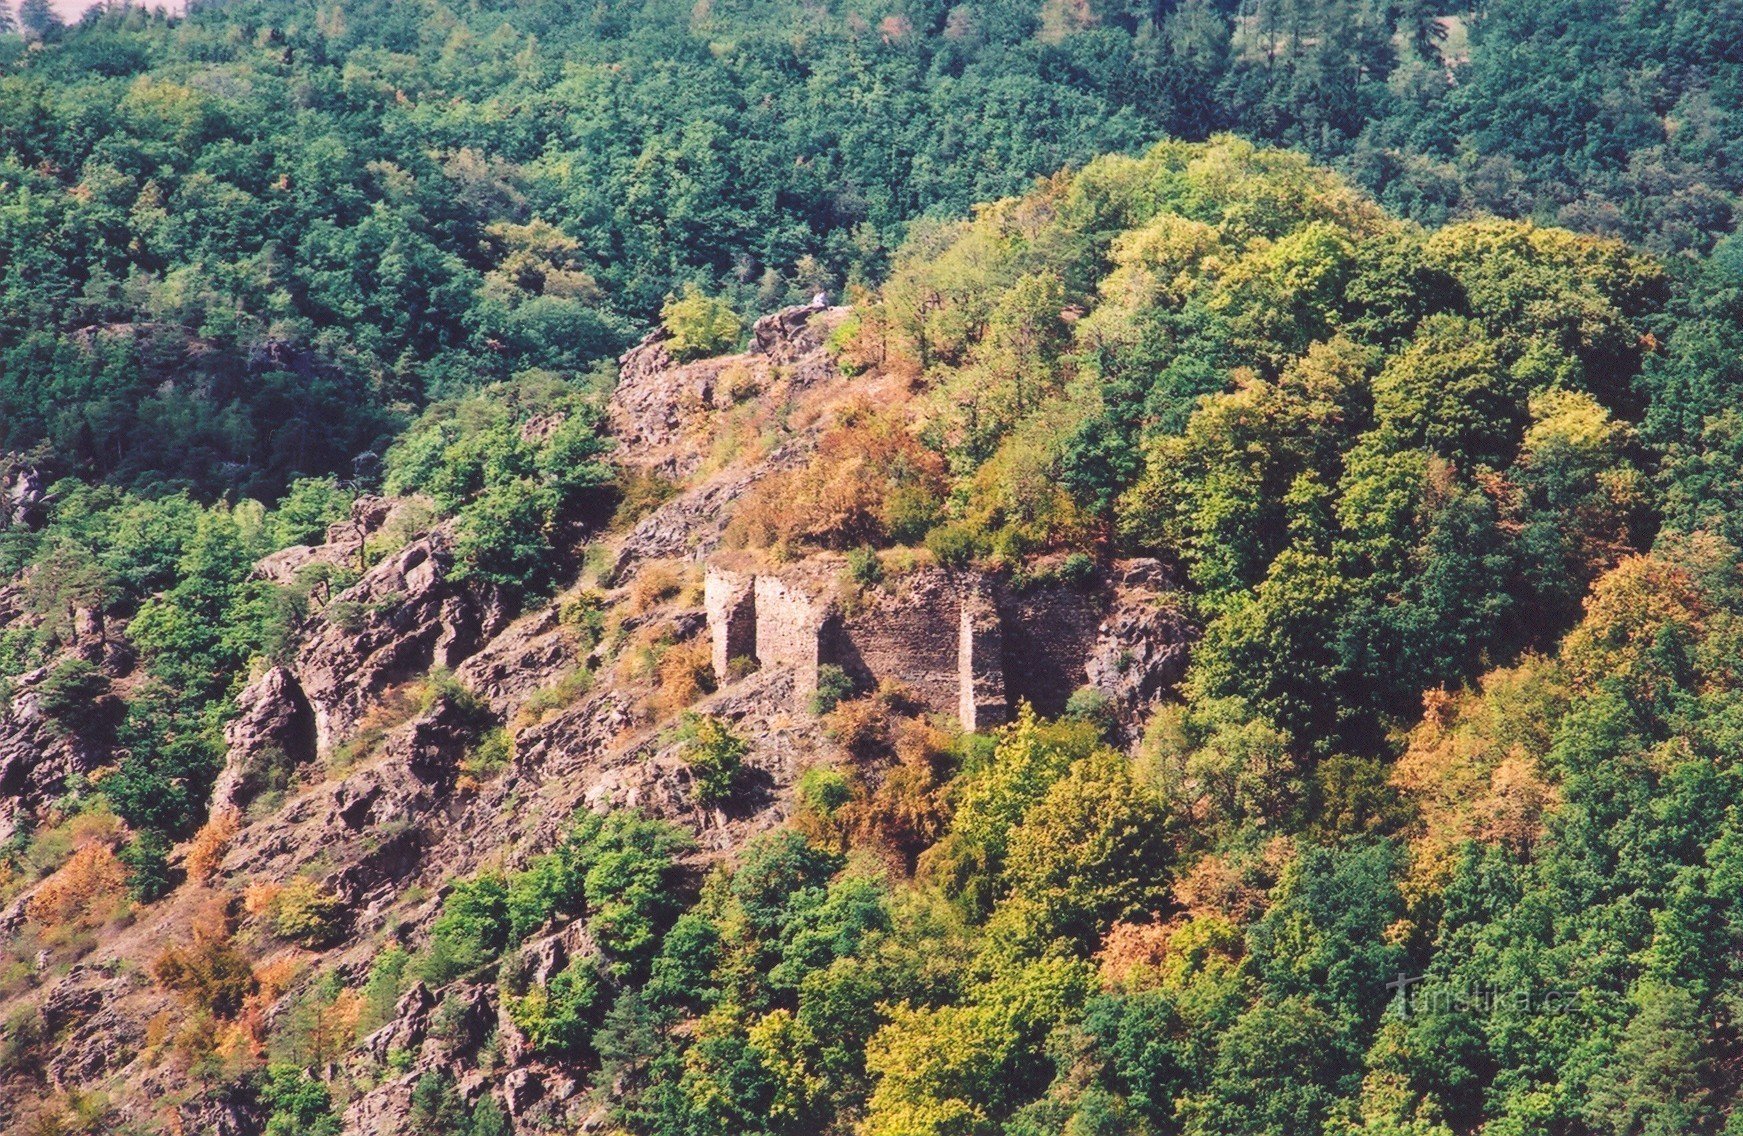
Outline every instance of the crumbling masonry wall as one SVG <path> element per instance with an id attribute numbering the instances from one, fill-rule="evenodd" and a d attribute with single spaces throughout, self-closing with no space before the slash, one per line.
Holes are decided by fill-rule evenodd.
<path id="1" fill-rule="evenodd" d="M 704 604 L 712 641 L 712 664 L 717 678 L 727 678 L 732 659 L 756 657 L 755 576 L 718 569 L 710 569 L 705 578 Z"/>
<path id="2" fill-rule="evenodd" d="M 816 692 L 824 618 L 829 614 L 827 605 L 796 585 L 792 587 L 776 576 L 758 575 L 754 584 L 754 657 L 762 667 L 790 668 L 795 676 L 795 693 L 803 705 Z M 726 678 L 724 669 L 716 671 L 719 677 Z"/>
<path id="3" fill-rule="evenodd" d="M 896 579 L 891 593 L 869 592 L 855 603 L 853 609 L 826 622 L 822 628 L 820 662 L 840 666 L 860 689 L 870 689 L 886 677 L 901 682 L 925 705 L 941 713 L 957 714 L 959 699 L 959 627 L 962 606 L 957 587 L 941 572 L 916 572 Z"/>
<path id="4" fill-rule="evenodd" d="M 1062 713 L 1071 694 L 1088 681 L 1087 664 L 1097 651 L 1113 592 L 1051 584 L 1018 590 L 979 573 L 924 569 L 901 576 L 887 588 L 868 591 L 843 604 L 835 598 L 831 566 L 814 564 L 777 573 L 738 572 L 711 564 L 704 589 L 716 674 L 725 681 L 736 658 L 754 657 L 760 666 L 792 668 L 801 705 L 816 691 L 819 666 L 838 665 L 864 690 L 888 679 L 901 684 L 932 712 L 954 715 L 968 729 L 982 729 L 1007 721 L 1013 706 L 1025 700 L 1047 715 Z"/>

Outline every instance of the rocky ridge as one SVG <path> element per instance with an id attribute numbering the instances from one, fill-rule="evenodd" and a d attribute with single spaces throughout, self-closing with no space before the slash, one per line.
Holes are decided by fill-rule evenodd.
<path id="1" fill-rule="evenodd" d="M 453 531 L 439 524 L 388 550 L 308 620 L 291 659 L 250 681 L 226 730 L 227 757 L 210 805 L 213 826 L 234 828 L 208 878 L 194 878 L 105 933 L 69 970 L 43 965 L 6 1011 L 35 1010 L 56 1041 L 34 1091 L 106 1091 L 123 1119 L 189 1132 L 258 1133 L 263 1118 L 250 1098 L 180 1078 L 152 1024 L 173 1016 L 177 1002 L 148 977 L 148 962 L 214 919 L 233 925 L 261 962 L 308 975 L 320 967 L 359 987 L 384 944 L 419 945 L 449 881 L 489 866 L 513 866 L 551 846 L 577 808 L 635 807 L 688 825 L 698 836 L 697 869 L 790 814 L 794 781 L 807 763 L 845 759 L 795 697 L 795 674 L 777 666 L 729 679 L 688 708 L 722 718 L 755 743 L 741 786 L 728 807 L 698 807 L 659 689 L 632 661 L 638 647 L 702 650 L 701 564 L 717 550 L 733 502 L 766 475 L 805 460 L 833 406 L 865 393 L 836 369 L 823 344 L 845 311 L 795 308 L 758 321 L 745 355 L 674 364 L 657 334 L 625 355 L 608 417 L 624 466 L 673 481 L 678 490 L 626 531 L 602 536 L 604 570 L 554 602 L 517 616 L 493 589 L 452 580 Z M 437 990 L 413 985 L 386 1022 L 344 1060 L 378 1071 L 390 1052 L 398 1064 L 344 1106 L 345 1131 L 363 1136 L 394 1131 L 421 1073 L 449 1072 L 467 1101 L 494 1092 L 512 1119 L 587 1126 L 584 1074 L 533 1057 L 489 984 Z M 1119 580 L 1086 678 L 1118 700 L 1128 723 L 1177 676 L 1183 639 L 1177 614 L 1148 600 L 1162 581 L 1134 576 Z M 25 811 L 51 799 L 68 777 L 111 761 L 108 749 L 53 730 L 35 713 L 27 675 L 0 721 L 0 798 Z M 283 942 L 247 913 L 244 894 L 308 879 L 338 899 L 342 921 L 318 949 Z M 304 565 L 367 562 L 402 503 L 367 497 L 320 544 L 284 550 L 257 566 L 262 578 L 287 581 Z M 591 950 L 579 925 L 552 928 L 528 949 L 547 971 Z M 702 439 L 728 422 L 751 423 L 767 443 L 712 463 Z M 476 768 L 471 759 L 497 722 L 513 737 L 501 768 Z M 0 932 L 25 929 L 34 888 L 0 913 Z M 679 583 L 651 600 L 634 585 L 655 565 Z M 23 1103 L 16 1079 L 0 1089 L 0 1113 Z M 495 1063 L 480 1073 L 478 1051 L 494 1037 Z M 295 981 L 262 1013 L 286 1013 Z M 570 612 L 595 611 L 604 630 Z"/>

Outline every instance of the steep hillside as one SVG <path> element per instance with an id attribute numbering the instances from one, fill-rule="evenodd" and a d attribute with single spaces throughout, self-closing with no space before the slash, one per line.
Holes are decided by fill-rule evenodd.
<path id="1" fill-rule="evenodd" d="M 305 478 L 276 506 L 141 497 L 16 474 L 28 553 L 0 599 L 5 850 L 0 1109 L 18 1131 L 305 1133 L 972 1136 L 1728 1132 L 1738 1121 L 1735 716 L 1738 644 L 1737 249 L 1728 240 L 1686 280 L 1620 240 L 1489 218 L 1423 230 L 1302 156 L 1224 137 L 1102 158 L 914 236 L 880 288 L 848 306 L 780 308 L 742 333 L 729 304 L 692 291 L 607 376 L 532 370 L 434 402 L 355 483 Z"/>
<path id="2" fill-rule="evenodd" d="M 314 601 L 281 657 L 240 691 L 205 824 L 166 863 L 167 898 L 137 909 L 122 900 L 114 814 L 78 804 L 118 757 L 99 729 L 50 720 L 41 687 L 70 659 L 87 660 L 120 691 L 138 679 L 125 625 L 85 630 L 47 667 L 21 677 L 4 721 L 11 816 L 21 833 L 40 815 L 73 850 L 71 861 L 14 893 L 0 920 L 14 962 L 6 1021 L 41 1023 L 18 1032 L 6 1108 L 17 1117 L 102 1097 L 123 1122 L 225 1132 L 257 1131 L 264 1108 L 224 1084 L 282 1044 L 328 1046 L 354 1088 L 342 1114 L 347 1131 L 388 1131 L 428 1075 L 502 1101 L 510 1117 L 541 1131 L 579 1122 L 602 1103 L 586 1097 L 589 1062 L 538 1053 L 490 977 L 461 972 L 420 981 L 366 1012 L 382 1019 L 352 1038 L 362 1006 L 327 1007 L 342 1035 L 311 1041 L 287 1021 L 313 1001 L 364 988 L 385 950 L 422 948 L 454 880 L 524 867 L 564 839 L 577 812 L 634 810 L 692 833 L 658 885 L 676 897 L 694 891 L 712 859 L 793 816 L 800 772 L 841 769 L 875 788 L 884 764 L 875 751 L 824 728 L 814 707 L 818 681 L 759 639 L 764 667 L 715 666 L 701 584 L 736 500 L 763 479 L 807 461 L 830 424 L 897 381 L 883 375 L 845 378 L 822 345 L 848 312 L 793 308 L 758 322 L 750 353 L 676 364 L 657 334 L 626 356 L 607 416 L 626 478 L 658 478 L 673 491 L 645 516 L 590 544 L 581 582 L 519 618 L 500 587 L 454 580 L 456 527 L 449 521 L 392 540 L 416 501 L 363 496 L 319 544 L 291 546 L 258 562 L 255 577 L 285 585 L 332 566 L 368 563 L 357 582 Z M 811 581 L 818 605 L 896 605 L 882 623 L 896 638 L 928 631 L 896 594 L 855 582 L 840 556 L 767 566 L 770 573 Z M 601 952 L 584 920 L 561 920 L 520 945 L 535 984 Z M 1125 720 L 1136 721 L 1180 669 L 1163 661 L 1156 679 L 1107 677 Z M 697 735 L 744 740 L 742 764 L 718 770 L 699 758 Z M 956 618 L 942 647 L 918 642 L 902 659 L 909 667 L 955 666 Z M 1059 700 L 1084 681 L 1097 619 L 1088 613 L 1084 640 Z M 890 665 L 884 695 L 912 717 L 902 666 Z M 1128 621 L 1098 649 L 1102 656 L 1145 646 Z M 438 1005 L 467 1018 L 459 1036 L 429 1021 Z M 920 585 L 954 594 L 968 584 L 948 574 Z M 1013 608 L 1042 602 L 1043 586 L 1007 600 Z M 1159 641 L 1185 642 L 1181 627 L 1154 628 Z M 1092 603 L 1094 583 L 1065 590 Z M 191 976 L 164 968 L 185 957 Z"/>

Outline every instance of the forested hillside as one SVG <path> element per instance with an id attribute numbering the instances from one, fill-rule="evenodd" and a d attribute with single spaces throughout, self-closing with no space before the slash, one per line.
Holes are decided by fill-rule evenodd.
<path id="1" fill-rule="evenodd" d="M 31 3 L 0 46 L 0 1127 L 36 1136 L 87 1132 L 971 1136 L 1495 1136 L 1743 1133 L 1743 798 L 1734 768 L 1743 638 L 1743 244 L 1731 233 L 1743 169 L 1743 3 L 1497 0 L 1463 11 L 1407 0 L 547 3 L 232 0 L 173 19 L 115 6 L 64 28 Z M 1095 610 L 1104 646 L 1049 717 L 1013 695 L 1006 724 L 974 732 L 909 686 L 822 655 L 832 627 L 903 608 L 917 588 L 962 595 L 940 671 L 975 647 L 972 602 Z M 715 569 L 767 581 L 810 620 L 812 675 L 757 660 L 717 604 Z"/>
<path id="2" fill-rule="evenodd" d="M 1621 235 L 1665 253 L 1704 249 L 1728 227 L 1738 178 L 1736 7 L 1722 4 L 1492 3 L 1476 14 L 1353 0 L 1156 4 L 1006 2 L 817 6 L 783 2 L 587 4 L 279 3 L 211 3 L 175 23 L 122 7 L 93 13 L 77 28 L 0 41 L 0 164 L 4 347 L 0 446 L 41 452 L 45 468 L 140 488 L 276 496 L 294 474 L 345 473 L 424 401 L 533 367 L 573 373 L 614 355 L 688 281 L 751 313 L 827 284 L 875 283 L 912 217 L 955 214 L 1102 153 L 1231 129 L 1331 160 L 1396 212 L 1429 223 L 1486 211 Z"/>

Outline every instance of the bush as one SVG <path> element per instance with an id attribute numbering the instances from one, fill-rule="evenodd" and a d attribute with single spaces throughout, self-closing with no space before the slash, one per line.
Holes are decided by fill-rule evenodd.
<path id="1" fill-rule="evenodd" d="M 398 1001 L 406 986 L 406 976 L 411 956 L 402 946 L 390 945 L 379 952 L 371 964 L 368 976 L 362 990 L 362 1000 L 357 1025 L 357 1035 L 359 1040 L 393 1019 Z"/>
<path id="2" fill-rule="evenodd" d="M 42 1048 L 51 1039 L 38 1008 L 26 1006 L 14 1010 L 7 1019 L 4 1031 L 4 1041 L 0 1043 L 0 1075 L 24 1072 L 40 1057 Z"/>
<path id="3" fill-rule="evenodd" d="M 148 830 L 139 834 L 123 848 L 118 857 L 128 869 L 127 885 L 129 892 L 137 902 L 150 903 L 169 893 L 175 885 L 168 863 L 169 843 L 159 832 Z"/>
<path id="4" fill-rule="evenodd" d="M 638 615 L 646 613 L 659 604 L 678 595 L 683 588 L 683 581 L 677 569 L 671 564 L 657 561 L 644 565 L 629 583 L 629 604 L 631 612 Z"/>
<path id="5" fill-rule="evenodd" d="M 331 1095 L 326 1086 L 303 1070 L 289 1065 L 280 1065 L 271 1069 L 259 1093 L 260 1101 L 270 1115 L 264 1129 L 264 1136 L 337 1136 L 342 1127 L 339 1120 L 333 1115 Z"/>
<path id="6" fill-rule="evenodd" d="M 284 887 L 275 897 L 271 906 L 271 923 L 274 934 L 309 949 L 319 949 L 332 943 L 342 929 L 343 905 L 339 898 L 314 881 L 300 877 Z"/>
<path id="7" fill-rule="evenodd" d="M 948 568 L 965 568 L 984 552 L 984 542 L 980 533 L 973 525 L 965 522 L 953 522 L 935 527 L 926 534 L 925 545 L 940 564 Z"/>
<path id="8" fill-rule="evenodd" d="M 556 489 L 525 478 L 493 487 L 458 512 L 455 545 L 456 564 L 454 575 L 455 580 L 475 579 L 496 585 L 515 598 L 545 593 L 555 579 L 555 550 L 550 539 L 561 501 Z"/>
<path id="9" fill-rule="evenodd" d="M 480 781 L 499 772 L 510 764 L 514 757 L 513 739 L 508 730 L 503 728 L 487 730 L 474 746 L 469 748 L 460 765 L 463 774 Z"/>
<path id="10" fill-rule="evenodd" d="M 734 732 L 720 719 L 710 715 L 686 714 L 677 735 L 681 744 L 680 755 L 692 772 L 696 803 L 706 806 L 716 804 L 730 798 L 739 775 L 743 759 L 749 751 L 748 743 Z"/>
<path id="11" fill-rule="evenodd" d="M 419 976 L 433 986 L 440 986 L 479 969 L 497 958 L 509 940 L 508 888 L 506 879 L 499 873 L 485 873 L 471 880 L 457 882 L 444 901 L 442 913 L 432 924 L 429 947 L 416 966 Z"/>
<path id="12" fill-rule="evenodd" d="M 1086 586 L 1093 581 L 1095 573 L 1095 561 L 1088 555 L 1081 552 L 1072 552 L 1065 557 L 1058 568 L 1058 579 L 1067 585 L 1081 587 Z"/>
<path id="13" fill-rule="evenodd" d="M 167 948 L 152 965 L 152 974 L 162 987 L 180 994 L 191 1004 L 221 1019 L 233 1019 L 257 987 L 250 962 L 234 944 L 228 927 L 221 917 L 211 916 L 195 926 L 190 944 Z"/>
<path id="14" fill-rule="evenodd" d="M 186 872 L 190 880 L 200 883 L 209 882 L 216 873 L 232 839 L 240 829 L 241 815 L 234 809 L 224 809 L 208 821 L 195 835 L 185 859 Z"/>
<path id="15" fill-rule="evenodd" d="M 507 999 L 510 1017 L 525 1034 L 534 1049 L 546 1056 L 585 1059 L 591 1052 L 589 1040 L 600 1019 L 605 1005 L 603 984 L 598 973 L 589 960 L 577 958 L 552 978 L 547 986 L 537 987 L 522 996 Z"/>
<path id="16" fill-rule="evenodd" d="M 1113 725 L 1115 708 L 1113 701 L 1104 693 L 1095 687 L 1083 686 L 1074 691 L 1067 701 L 1065 712 L 1066 717 L 1092 723 L 1106 731 Z"/>
<path id="17" fill-rule="evenodd" d="M 596 590 L 586 589 L 565 596 L 558 602 L 558 618 L 561 626 L 575 631 L 579 653 L 584 656 L 601 641 L 604 635 L 606 602 L 604 596 Z"/>
<path id="18" fill-rule="evenodd" d="M 848 551 L 846 559 L 848 575 L 854 582 L 867 587 L 875 585 L 883 579 L 883 571 L 881 562 L 875 550 L 863 547 Z"/>
<path id="19" fill-rule="evenodd" d="M 818 668 L 817 685 L 810 702 L 810 710 L 813 715 L 821 716 L 829 713 L 841 702 L 854 694 L 855 684 L 849 675 L 840 667 L 833 664 L 824 664 Z"/>
<path id="20" fill-rule="evenodd" d="M 272 544 L 276 547 L 320 543 L 324 538 L 328 526 L 349 516 L 354 494 L 340 488 L 333 477 L 299 479 L 293 483 L 270 517 L 269 526 Z"/>
<path id="21" fill-rule="evenodd" d="M 868 697 L 841 701 L 828 713 L 825 728 L 828 736 L 857 759 L 868 762 L 887 753 L 891 743 L 891 708 L 882 698 Z"/>
<path id="22" fill-rule="evenodd" d="M 674 359 L 683 361 L 721 354 L 736 346 L 743 330 L 742 321 L 725 300 L 706 296 L 693 284 L 686 284 L 680 296 L 667 298 L 661 310 L 661 323 L 670 336 L 665 346 Z"/>
<path id="23" fill-rule="evenodd" d="M 839 770 L 826 766 L 812 766 L 804 771 L 799 778 L 797 788 L 798 800 L 803 808 L 825 816 L 831 815 L 853 798 L 853 788 L 850 779 Z"/>
<path id="24" fill-rule="evenodd" d="M 696 701 L 704 695 L 713 692 L 716 686 L 710 650 L 706 643 L 698 641 L 670 646 L 661 654 L 657 669 L 658 692 L 649 703 L 656 713 L 670 714 Z"/>
<path id="25" fill-rule="evenodd" d="M 62 660 L 53 667 L 36 688 L 39 708 L 44 715 L 63 729 L 99 738 L 107 736 L 117 723 L 122 704 L 112 696 L 110 679 L 93 664 L 83 658 L 73 657 Z"/>
<path id="26" fill-rule="evenodd" d="M 107 843 L 91 843 L 79 849 L 39 887 L 26 904 L 26 915 L 44 927 L 60 927 L 79 921 L 91 924 L 120 913 L 124 908 L 123 888 L 129 877 L 127 868 Z"/>
<path id="27" fill-rule="evenodd" d="M 510 942 L 518 943 L 540 929 L 553 915 L 578 913 L 582 904 L 585 867 L 578 854 L 581 850 L 573 840 L 567 840 L 559 848 L 532 861 L 525 870 L 513 873 L 508 880 L 507 903 Z"/>

